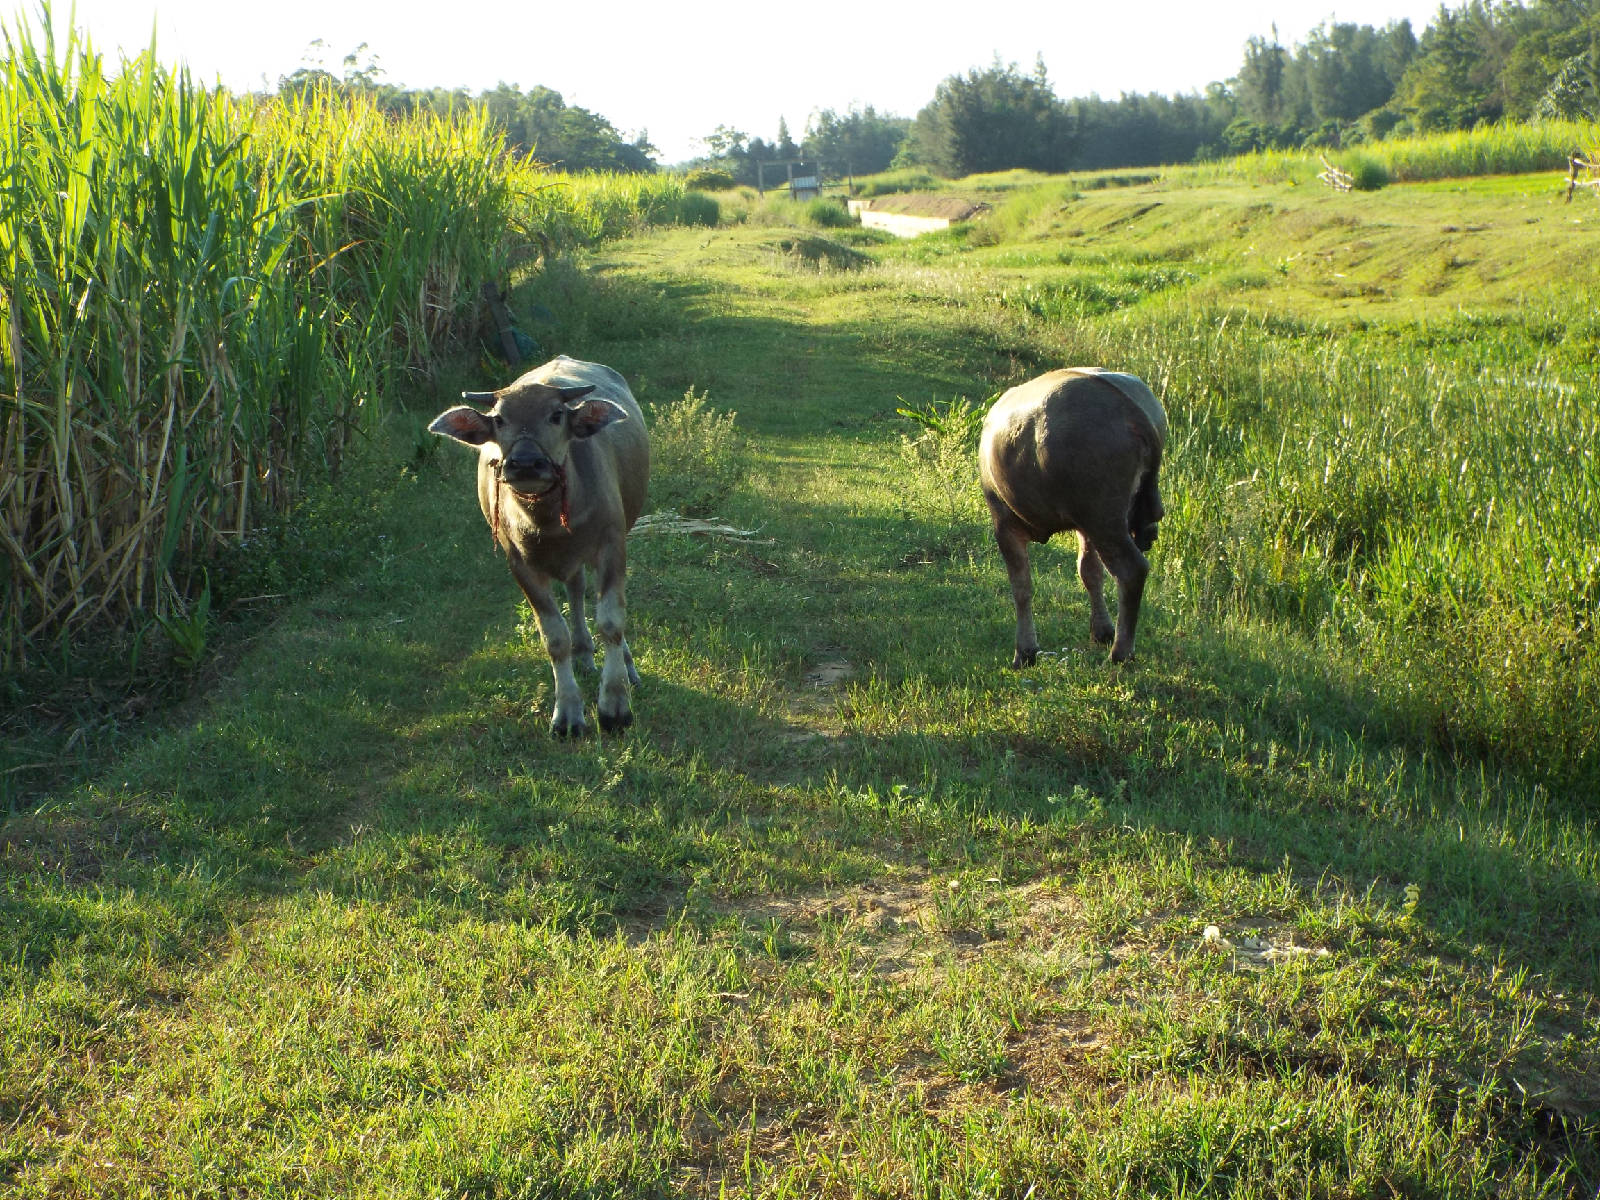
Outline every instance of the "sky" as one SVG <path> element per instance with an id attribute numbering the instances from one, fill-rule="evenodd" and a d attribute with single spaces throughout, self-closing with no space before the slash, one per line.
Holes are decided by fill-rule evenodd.
<path id="1" fill-rule="evenodd" d="M 198 81 L 257 91 L 306 64 L 343 73 L 343 59 L 363 44 L 388 83 L 410 88 L 466 88 L 475 95 L 504 82 L 526 91 L 540 85 L 607 119 L 628 139 L 646 133 L 666 166 L 704 154 L 702 139 L 723 125 L 771 141 L 782 117 L 798 142 L 813 111 L 872 107 L 883 115 L 915 116 L 945 78 L 1002 62 L 1030 71 L 1041 54 L 1058 97 L 1199 91 L 1238 72 L 1247 39 L 1276 31 L 1285 46 L 1295 45 L 1325 20 L 1375 25 L 1407 17 L 1419 36 L 1439 9 L 1439 0 L 1105 0 L 899 0 L 692 2 L 624 0 L 418 3 L 406 0 L 76 0 L 74 21 L 111 65 L 156 44 L 157 58 L 170 65 L 185 64 Z M 36 1 L 0 0 L 0 20 L 8 33 L 43 24 Z M 55 25 L 64 32 L 73 0 L 54 0 Z"/>

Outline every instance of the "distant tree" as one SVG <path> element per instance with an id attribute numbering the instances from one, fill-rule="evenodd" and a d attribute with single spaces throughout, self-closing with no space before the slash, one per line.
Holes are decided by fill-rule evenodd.
<path id="1" fill-rule="evenodd" d="M 1221 146 L 1228 154 L 1241 155 L 1278 147 L 1281 143 L 1278 127 L 1259 124 L 1244 116 L 1239 116 L 1227 125 L 1222 132 L 1220 139 Z"/>
<path id="2" fill-rule="evenodd" d="M 539 85 L 526 92 L 502 82 L 492 91 L 482 93 L 480 100 L 494 121 L 505 131 L 508 148 L 560 169 L 573 172 L 594 171 L 648 172 L 657 169 L 652 157 L 656 152 L 643 133 L 629 142 L 606 119 L 584 108 L 567 105 L 559 92 Z"/>
<path id="3" fill-rule="evenodd" d="M 1563 0 L 1543 0 L 1525 13 L 1525 22 L 1500 74 L 1509 116 L 1519 119 L 1546 117 L 1600 119 L 1600 5 Z"/>
<path id="4" fill-rule="evenodd" d="M 1239 73 L 1231 82 L 1238 107 L 1237 120 L 1230 122 L 1222 143 L 1235 152 L 1306 144 L 1339 144 L 1345 137 L 1360 140 L 1381 134 L 1400 120 L 1400 114 L 1391 108 L 1398 86 L 1417 55 L 1418 43 L 1408 20 L 1399 20 L 1382 28 L 1329 21 L 1313 30 L 1305 42 L 1288 51 L 1279 43 L 1275 27 L 1271 39 L 1250 37 Z"/>
<path id="5" fill-rule="evenodd" d="M 754 186 L 761 182 L 759 174 L 760 164 L 784 159 L 779 144 L 757 137 L 749 143 L 745 172 L 740 178 L 740 182 Z"/>
<path id="6" fill-rule="evenodd" d="M 320 38 L 309 43 L 302 59 L 302 65 L 292 72 L 278 79 L 277 94 L 284 97 L 292 96 L 304 98 L 319 90 L 342 91 L 346 86 L 346 79 L 328 69 L 325 63 L 328 48 L 326 43 Z M 366 48 L 364 43 L 344 59 L 347 65 L 357 57 L 360 51 Z"/>
<path id="7" fill-rule="evenodd" d="M 339 93 L 360 93 L 378 100 L 381 106 L 390 107 L 386 102 L 392 98 L 407 95 L 402 90 L 383 81 L 385 72 L 366 42 L 361 43 L 343 57 L 337 74 L 325 65 L 329 46 L 321 39 L 316 39 L 308 44 L 301 66 L 291 73 L 278 79 L 277 95 L 304 97 L 314 91 L 323 90 Z"/>
<path id="8" fill-rule="evenodd" d="M 720 124 L 713 132 L 700 140 L 707 150 L 707 155 L 696 161 L 696 165 L 724 171 L 738 183 L 754 186 L 757 181 L 758 163 L 775 158 L 774 146 L 759 137 L 752 139 L 744 131 Z"/>
<path id="9" fill-rule="evenodd" d="M 785 161 L 798 159 L 802 156 L 800 149 L 792 140 L 785 117 L 779 116 L 776 144 L 773 148 L 772 158 Z"/>
<path id="10" fill-rule="evenodd" d="M 711 133 L 700 140 L 706 148 L 711 159 L 721 159 L 741 157 L 745 154 L 745 148 L 749 139 L 746 133 L 725 125 L 720 125 Z"/>
<path id="11" fill-rule="evenodd" d="M 1223 145 L 1236 107 L 1233 97 L 1223 85 L 1216 85 L 1204 95 L 1125 94 L 1113 102 L 1095 97 L 1081 98 L 1066 102 L 1077 135 L 1069 165 L 1077 169 L 1098 169 L 1122 166 L 1148 166 L 1184 162 L 1213 153 Z"/>
<path id="12" fill-rule="evenodd" d="M 1546 119 L 1563 119 L 1600 121 L 1600 52 L 1592 50 L 1565 61 L 1539 101 L 1534 111 L 1535 116 Z"/>
<path id="13" fill-rule="evenodd" d="M 1460 129 L 1504 116 L 1507 96 L 1500 77 L 1515 45 L 1515 33 L 1509 22 L 1498 21 L 1496 10 L 1485 0 L 1472 0 L 1456 11 L 1442 7 L 1419 41 L 1417 54 L 1406 70 L 1394 101 L 1420 131 Z"/>
<path id="14" fill-rule="evenodd" d="M 1408 19 L 1389 22 L 1382 32 L 1382 43 L 1377 53 L 1377 63 L 1387 82 L 1391 96 L 1397 87 L 1418 50 L 1418 40 Z"/>
<path id="15" fill-rule="evenodd" d="M 820 162 L 831 173 L 873 174 L 885 170 L 894 159 L 911 126 L 910 119 L 880 115 L 871 107 L 853 109 L 843 116 L 830 109 L 811 114 L 802 145 L 802 157 Z"/>
<path id="16" fill-rule="evenodd" d="M 1237 118 L 1239 107 L 1236 96 L 1228 84 L 1214 80 L 1207 87 L 1202 97 L 1197 97 L 1206 137 L 1195 147 L 1194 158 L 1198 160 L 1214 159 L 1224 154 L 1223 133 L 1231 122 Z"/>
<path id="17" fill-rule="evenodd" d="M 1343 23 L 1326 23 L 1313 30 L 1301 51 L 1313 119 L 1318 122 L 1353 122 L 1364 114 L 1387 103 L 1393 93 L 1395 80 L 1390 78 L 1385 66 L 1393 56 L 1394 45 L 1372 26 Z"/>
<path id="18" fill-rule="evenodd" d="M 385 111 L 404 116 L 417 112 L 428 111 L 439 113 L 462 111 L 477 103 L 469 91 L 463 88 L 451 90 L 440 88 L 424 90 L 410 90 L 384 85 L 378 88 L 375 94 L 378 103 Z"/>
<path id="19" fill-rule="evenodd" d="M 1275 28 L 1271 42 L 1256 35 L 1247 40 L 1244 62 L 1234 82 L 1234 90 L 1243 118 L 1258 126 L 1275 126 L 1290 115 L 1287 111 L 1287 79 L 1292 57 L 1278 41 Z"/>
<path id="20" fill-rule="evenodd" d="M 649 141 L 648 130 L 642 130 L 629 142 L 619 142 L 614 151 L 619 170 L 624 173 L 645 174 L 653 173 L 659 169 L 658 157 L 660 153 L 659 148 Z"/>
<path id="21" fill-rule="evenodd" d="M 989 69 L 946 78 L 939 86 L 932 102 L 917 114 L 904 156 L 950 177 L 1016 168 L 1058 171 L 1068 167 L 1074 140 L 1071 114 L 1051 90 L 1040 58 L 1032 75 L 1023 75 L 1014 64 L 1004 65 L 997 59 Z"/>

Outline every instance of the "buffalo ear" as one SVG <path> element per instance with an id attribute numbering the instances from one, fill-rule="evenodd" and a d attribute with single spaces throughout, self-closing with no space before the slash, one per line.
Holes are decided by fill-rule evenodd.
<path id="1" fill-rule="evenodd" d="M 595 398 L 568 405 L 571 434 L 577 438 L 587 438 L 613 422 L 627 419 L 627 413 L 621 406 L 609 400 Z M 585 394 L 592 389 L 584 389 Z"/>
<path id="2" fill-rule="evenodd" d="M 430 432 L 449 437 L 470 445 L 481 445 L 490 440 L 493 433 L 493 427 L 487 415 L 471 407 L 463 405 L 454 407 L 440 414 L 428 427 Z"/>

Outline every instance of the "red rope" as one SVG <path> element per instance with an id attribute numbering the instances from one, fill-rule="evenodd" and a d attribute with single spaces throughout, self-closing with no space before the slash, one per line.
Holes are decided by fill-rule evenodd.
<path id="1" fill-rule="evenodd" d="M 570 501 L 565 466 L 555 466 L 556 484 L 544 493 L 523 493 L 502 481 L 500 464 L 496 464 L 495 473 L 496 481 L 491 522 L 492 538 L 497 545 L 505 546 L 506 542 L 500 536 L 504 527 L 501 518 L 501 489 L 509 490 L 525 503 L 536 504 L 544 500 L 554 491 L 559 491 L 560 507 L 560 522 L 563 529 L 570 530 Z"/>

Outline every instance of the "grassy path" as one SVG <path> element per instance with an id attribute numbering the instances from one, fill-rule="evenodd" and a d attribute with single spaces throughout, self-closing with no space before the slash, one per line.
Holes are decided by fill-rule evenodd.
<path id="1" fill-rule="evenodd" d="M 395 490 L 364 566 L 260 635 L 215 690 L 120 759 L 0 826 L 0 1188 L 21 1196 L 1151 1195 L 1580 1195 L 1594 1191 L 1600 1068 L 1600 842 L 1584 810 L 1515 774 L 1435 755 L 1384 707 L 1360 663 L 1287 626 L 1241 613 L 1199 616 L 1186 574 L 1158 561 L 1136 666 L 1117 671 L 1092 647 L 1069 552 L 1041 555 L 1039 625 L 1059 653 L 1028 673 L 1008 672 L 1010 621 L 1001 572 L 967 498 L 920 474 L 895 407 L 974 393 L 973 380 L 1027 371 L 1039 345 L 1004 339 L 912 286 L 794 270 L 780 233 L 761 230 L 638 242 L 599 265 L 603 286 L 571 311 L 586 354 L 615 363 L 658 405 L 695 386 L 740 414 L 749 471 L 718 512 L 757 539 L 634 538 L 629 633 L 645 679 L 629 736 L 563 746 L 544 733 L 549 681 L 536 636 L 471 502 L 469 457 L 442 448 Z"/>

